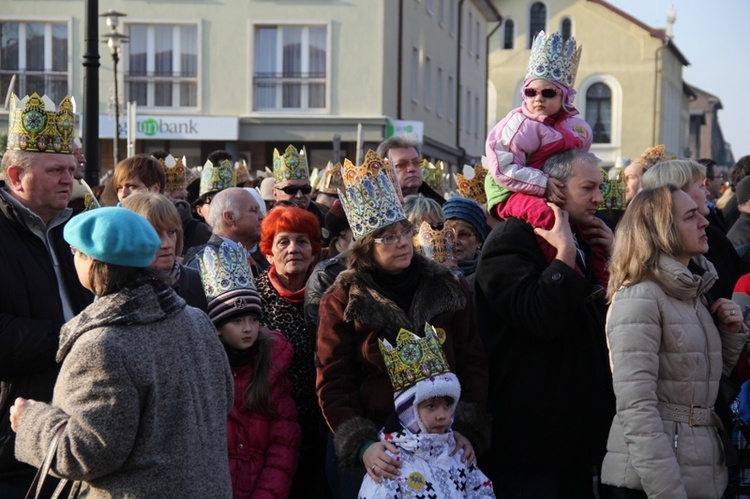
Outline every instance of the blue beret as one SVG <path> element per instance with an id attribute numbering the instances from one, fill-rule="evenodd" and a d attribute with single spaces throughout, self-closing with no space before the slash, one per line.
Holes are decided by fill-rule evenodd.
<path id="1" fill-rule="evenodd" d="M 482 241 L 486 238 L 486 217 L 484 209 L 478 205 L 475 201 L 460 197 L 452 197 L 445 202 L 442 208 L 446 220 L 458 219 L 467 222 L 473 226 Z"/>
<path id="2" fill-rule="evenodd" d="M 128 209 L 117 207 L 104 207 L 85 212 L 74 217 L 64 226 L 63 237 L 73 247 L 96 260 L 110 264 L 128 267 L 143 268 L 149 267 L 161 245 L 160 239 L 156 231 L 145 218 Z"/>

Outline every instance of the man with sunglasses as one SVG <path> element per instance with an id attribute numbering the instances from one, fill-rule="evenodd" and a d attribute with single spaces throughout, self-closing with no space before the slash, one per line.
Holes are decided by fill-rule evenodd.
<path id="1" fill-rule="evenodd" d="M 377 149 L 378 156 L 389 161 L 394 166 L 403 197 L 414 194 L 420 194 L 437 202 L 442 206 L 445 202 L 444 198 L 429 186 L 423 179 L 422 166 L 421 144 L 412 136 L 407 134 L 401 134 L 388 138 L 379 145 Z"/>

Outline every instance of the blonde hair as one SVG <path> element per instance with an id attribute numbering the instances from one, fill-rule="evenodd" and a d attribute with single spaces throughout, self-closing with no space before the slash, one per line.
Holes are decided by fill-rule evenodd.
<path id="1" fill-rule="evenodd" d="M 609 265 L 610 277 L 607 292 L 607 296 L 610 301 L 620 287 L 638 283 L 653 276 L 661 254 L 675 256 L 681 251 L 682 243 L 676 228 L 673 207 L 673 193 L 681 190 L 675 184 L 668 184 L 663 186 L 642 190 L 634 197 L 617 227 L 612 255 Z"/>
<path id="2" fill-rule="evenodd" d="M 425 197 L 421 194 L 408 195 L 404 198 L 403 207 L 407 219 L 414 225 L 419 227 L 423 221 L 434 218 L 441 224 L 445 222 L 445 217 L 442 208 L 438 202 L 433 199 Z"/>
<path id="3" fill-rule="evenodd" d="M 697 179 L 703 179 L 706 175 L 706 167 L 692 160 L 686 159 L 675 159 L 657 163 L 644 172 L 641 184 L 642 189 L 654 188 L 669 184 L 673 184 L 682 189 L 687 188 L 691 182 Z"/>
<path id="4" fill-rule="evenodd" d="M 122 201 L 122 207 L 130 210 L 146 218 L 151 225 L 158 231 L 168 231 L 175 230 L 177 233 L 177 239 L 175 249 L 175 255 L 181 255 L 183 246 L 183 230 L 181 218 L 176 208 L 170 199 L 164 195 L 153 192 L 135 192 Z"/>

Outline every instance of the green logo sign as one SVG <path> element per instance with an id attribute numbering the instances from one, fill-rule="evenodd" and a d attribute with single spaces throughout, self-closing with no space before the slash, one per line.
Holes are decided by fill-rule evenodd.
<path id="1" fill-rule="evenodd" d="M 160 125 L 158 121 L 154 119 L 148 119 L 141 122 L 140 130 L 144 135 L 148 136 L 152 136 L 156 135 L 159 131 Z"/>

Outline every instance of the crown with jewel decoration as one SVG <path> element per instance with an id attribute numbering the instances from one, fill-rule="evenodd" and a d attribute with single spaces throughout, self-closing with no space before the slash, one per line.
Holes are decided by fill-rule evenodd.
<path id="1" fill-rule="evenodd" d="M 420 225 L 418 234 L 415 237 L 415 249 L 429 259 L 439 264 L 446 266 L 451 269 L 457 269 L 457 264 L 454 252 L 456 236 L 455 231 L 446 224 L 442 229 L 437 230 L 432 228 L 429 223 L 425 221 Z"/>
<path id="2" fill-rule="evenodd" d="M 645 170 L 647 170 L 656 164 L 668 160 L 675 159 L 675 156 L 667 156 L 665 153 L 665 148 L 664 144 L 659 144 L 655 146 L 647 148 L 635 162 Z"/>
<path id="3" fill-rule="evenodd" d="M 164 193 L 168 195 L 173 192 L 186 190 L 188 183 L 188 170 L 186 166 L 186 159 L 184 156 L 181 158 L 176 158 L 170 154 L 166 157 L 158 160 L 161 164 L 165 173 L 165 186 Z"/>
<path id="4" fill-rule="evenodd" d="M 296 180 L 300 179 L 307 180 L 310 178 L 307 161 L 307 156 L 304 146 L 299 153 L 293 145 L 289 145 L 283 155 L 280 155 L 277 149 L 274 149 L 273 160 L 273 174 L 277 184 L 287 180 Z"/>
<path id="5" fill-rule="evenodd" d="M 582 47 L 576 47 L 576 41 L 574 36 L 565 41 L 560 33 L 556 32 L 546 36 L 543 30 L 536 37 L 533 44 L 525 79 L 534 78 L 541 78 L 557 82 L 572 90 L 574 85 L 580 60 Z"/>
<path id="6" fill-rule="evenodd" d="M 397 192 L 388 176 L 382 159 L 373 150 L 368 150 L 364 163 L 358 167 L 345 158 L 342 169 L 343 187 L 338 193 L 355 239 L 396 222 L 406 219 L 402 206 L 398 198 Z"/>
<path id="7" fill-rule="evenodd" d="M 323 175 L 318 186 L 319 191 L 328 194 L 336 195 L 339 190 L 343 188 L 342 166 L 340 162 L 333 165 L 330 161 L 323 173 Z"/>
<path id="8" fill-rule="evenodd" d="M 7 150 L 17 150 L 21 151 L 72 154 L 72 141 L 75 123 L 75 101 L 67 96 L 62 101 L 57 109 L 52 101 L 45 95 L 41 98 L 36 92 L 20 100 L 12 93 L 9 111 L 9 123 L 7 145 Z"/>
<path id="9" fill-rule="evenodd" d="M 424 181 L 434 190 L 441 193 L 444 191 L 443 180 L 444 165 L 442 161 L 437 161 L 437 164 L 433 164 L 427 160 L 423 160 L 421 169 Z"/>
<path id="10" fill-rule="evenodd" d="M 602 194 L 603 200 L 598 207 L 599 210 L 609 210 L 620 211 L 625 210 L 626 206 L 625 195 L 625 186 L 621 174 L 621 169 L 617 168 L 613 168 L 608 172 L 602 168 L 601 170 L 603 179 L 602 190 Z"/>
<path id="11" fill-rule="evenodd" d="M 394 391 L 398 391 L 414 385 L 420 381 L 451 371 L 440 343 L 437 332 L 434 327 L 425 322 L 425 337 L 421 338 L 406 329 L 401 328 L 396 338 L 397 342 L 396 347 L 392 346 L 388 340 L 378 339 L 379 345 Z"/>
<path id="12" fill-rule="evenodd" d="M 236 187 L 236 172 L 233 166 L 229 160 L 224 160 L 217 167 L 208 159 L 202 168 L 199 193 L 199 197 L 212 192 L 217 192 L 232 187 Z"/>
<path id="13" fill-rule="evenodd" d="M 488 171 L 484 166 L 478 164 L 473 167 L 464 164 L 463 170 L 463 174 L 459 173 L 453 175 L 459 192 L 462 197 L 473 200 L 481 205 L 485 204 L 487 200 L 484 184 Z M 483 156 L 482 160 L 483 162 L 487 159 Z"/>
<path id="14" fill-rule="evenodd" d="M 225 321 L 235 316 L 252 313 L 257 315 L 261 315 L 261 301 L 253 280 L 251 270 L 245 249 L 241 244 L 231 245 L 225 241 L 217 248 L 207 245 L 198 259 L 198 264 L 204 289 L 208 303 L 207 311 L 210 318 L 216 323 Z"/>
<path id="15" fill-rule="evenodd" d="M 234 169 L 235 167 L 236 185 L 242 185 L 251 180 L 251 176 L 249 170 L 247 166 L 247 162 L 243 159 L 242 160 L 235 162 Z"/>

